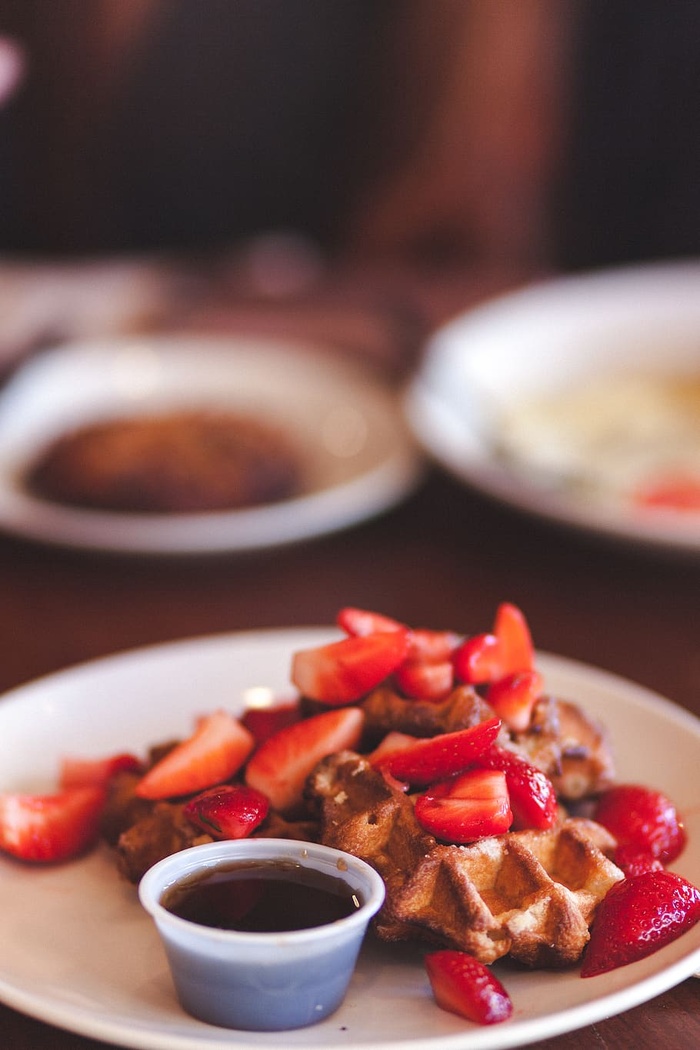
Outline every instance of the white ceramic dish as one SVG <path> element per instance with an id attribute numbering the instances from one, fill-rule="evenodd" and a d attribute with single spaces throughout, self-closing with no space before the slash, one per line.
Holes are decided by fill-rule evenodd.
<path id="1" fill-rule="evenodd" d="M 253 550 L 306 539 L 352 525 L 383 511 L 405 495 L 417 480 L 418 458 L 393 393 L 364 370 L 321 349 L 252 338 L 146 337 L 69 344 L 41 355 L 21 369 L 0 396 L 0 528 L 39 541 L 77 547 L 135 553 L 189 554 Z M 105 513 L 62 506 L 32 497 L 21 484 L 26 463 L 49 441 L 66 429 L 91 420 L 189 406 L 209 406 L 251 412 L 286 429 L 301 454 L 310 489 L 298 498 L 238 511 L 175 515 L 142 515 Z"/>
<path id="2" fill-rule="evenodd" d="M 178 1007 L 157 933 L 138 903 L 135 889 L 119 880 L 108 852 L 99 850 L 87 858 L 55 868 L 34 869 L 0 858 L 0 1000 L 41 1020 L 99 1039 L 144 1050 L 258 1050 L 279 1046 L 279 1034 L 231 1032 L 194 1021 Z M 260 685 L 287 696 L 289 665 L 293 650 L 337 636 L 328 631 L 299 630 L 247 633 L 191 640 L 119 655 L 45 678 L 7 694 L 0 703 L 0 789 L 40 790 L 54 783 L 61 754 L 98 756 L 129 748 L 142 754 L 148 744 L 191 731 L 194 715 L 223 704 L 239 710 L 247 689 Z M 435 1007 L 417 949 L 365 942 L 345 1003 L 336 1014 L 311 1029 L 285 1033 L 284 1046 L 336 1050 L 461 1050 L 520 1046 L 595 1022 L 654 997 L 700 969 L 700 925 L 656 955 L 598 978 L 582 979 L 575 973 L 518 972 L 497 967 L 514 1001 L 514 1016 L 506 1023 L 481 1029 Z M 617 744 L 619 779 L 650 781 L 669 792 L 685 815 L 689 846 L 673 868 L 700 884 L 700 814 L 696 790 L 700 748 L 700 721 L 637 685 L 580 664 L 543 654 L 539 660 L 548 688 L 579 701 L 606 721 Z"/>
<path id="3" fill-rule="evenodd" d="M 406 412 L 414 433 L 431 456 L 462 481 L 518 509 L 571 526 L 616 538 L 677 551 L 700 553 L 700 514 L 657 510 L 644 512 L 618 500 L 594 500 L 588 495 L 546 484 L 534 469 L 530 474 L 509 464 L 498 453 L 499 423 L 510 406 L 581 383 L 603 380 L 607 374 L 639 370 L 647 373 L 700 372 L 700 265 L 693 262 L 617 269 L 544 282 L 494 300 L 453 320 L 436 333 L 428 346 L 422 368 L 406 394 Z"/>

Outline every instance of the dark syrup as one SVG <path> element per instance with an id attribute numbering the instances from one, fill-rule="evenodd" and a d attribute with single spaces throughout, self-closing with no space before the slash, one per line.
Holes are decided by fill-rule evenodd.
<path id="1" fill-rule="evenodd" d="M 169 888 L 161 899 L 161 904 L 170 912 L 182 918 L 204 926 L 247 932 L 273 933 L 305 929 L 334 922 L 355 912 L 364 903 L 342 879 L 292 863 L 273 861 L 239 863 L 217 868 L 212 872 L 200 873 Z"/>

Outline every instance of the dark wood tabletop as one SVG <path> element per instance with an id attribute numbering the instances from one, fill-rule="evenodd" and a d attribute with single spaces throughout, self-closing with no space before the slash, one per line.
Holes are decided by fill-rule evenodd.
<path id="1" fill-rule="evenodd" d="M 537 647 L 602 667 L 657 691 L 700 716 L 700 561 L 687 556 L 668 556 L 578 534 L 497 505 L 431 468 L 417 490 L 404 503 L 374 520 L 325 538 L 258 554 L 166 559 L 71 552 L 0 538 L 0 635 L 3 639 L 0 681 L 2 691 L 82 661 L 147 644 L 240 629 L 330 624 L 340 606 L 349 604 L 377 610 L 415 625 L 462 630 L 486 629 L 500 600 L 514 601 L 526 612 Z M 536 1045 L 547 1050 L 638 1050 L 662 1046 L 667 1050 L 700 1046 L 700 981 L 691 978 L 654 1000 L 589 1027 Z M 0 1043 L 9 1050 L 95 1050 L 103 1044 L 0 1006 Z"/>

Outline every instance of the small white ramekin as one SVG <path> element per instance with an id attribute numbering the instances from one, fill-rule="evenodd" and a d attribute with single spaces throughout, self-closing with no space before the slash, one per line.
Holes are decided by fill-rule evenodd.
<path id="1" fill-rule="evenodd" d="M 372 867 L 349 854 L 322 845 L 292 840 L 258 838 L 210 843 L 178 852 L 157 863 L 144 875 L 139 886 L 140 902 L 153 918 L 164 945 L 178 999 L 187 1012 L 201 1020 L 221 1027 L 263 1031 L 292 1029 L 316 1023 L 334 1012 L 344 999 L 368 924 L 384 902 L 384 882 Z M 165 893 L 176 883 L 220 866 L 259 860 L 291 862 L 343 879 L 361 897 L 361 907 L 345 918 L 312 928 L 280 933 L 250 933 L 211 928 L 175 916 L 160 903 Z"/>

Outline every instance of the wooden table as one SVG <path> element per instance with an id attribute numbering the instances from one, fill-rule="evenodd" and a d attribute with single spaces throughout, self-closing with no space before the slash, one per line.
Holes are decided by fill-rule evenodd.
<path id="1" fill-rule="evenodd" d="M 526 611 L 537 647 L 605 668 L 654 689 L 700 716 L 700 560 L 662 556 L 566 531 L 497 506 L 432 469 L 416 492 L 402 505 L 370 523 L 312 542 L 255 555 L 181 559 L 133 558 L 62 551 L 0 538 L 0 636 L 3 640 L 0 691 L 85 660 L 152 643 L 230 630 L 330 624 L 340 606 L 348 604 L 375 609 L 415 625 L 469 631 L 486 629 L 499 602 L 507 598 Z M 536 1045 L 547 1050 L 642 1050 L 661 1046 L 668 1050 L 700 1046 L 700 981 L 690 979 L 655 1000 L 595 1026 Z M 54 1028 L 0 1005 L 0 1045 L 8 1050 L 95 1050 L 105 1044 Z M 430 325 L 499 286 L 479 278 L 471 286 L 461 277 L 449 284 L 438 282 L 421 297 L 419 286 L 410 290 Z M 357 327 L 353 316 L 345 323 L 352 337 Z M 518 281 L 500 281 L 502 288 Z"/>
<path id="2" fill-rule="evenodd" d="M 315 542 L 254 556 L 165 561 L 68 553 L 0 539 L 0 630 L 4 639 L 0 686 L 4 689 L 74 663 L 143 644 L 235 629 L 329 623 L 342 603 L 374 608 L 417 625 L 482 630 L 499 601 L 508 597 L 527 611 L 537 646 L 615 671 L 661 692 L 700 715 L 700 651 L 698 644 L 700 565 L 592 541 L 496 507 L 435 471 L 406 503 L 377 520 Z M 691 979 L 652 1002 L 585 1029 L 537 1045 L 553 1050 L 588 1050 L 592 1046 L 616 1050 L 662 1046 L 668 1050 L 700 1045 L 700 981 Z M 95 1050 L 100 1044 L 0 1007 L 1 1043 L 8 1050 Z"/>

